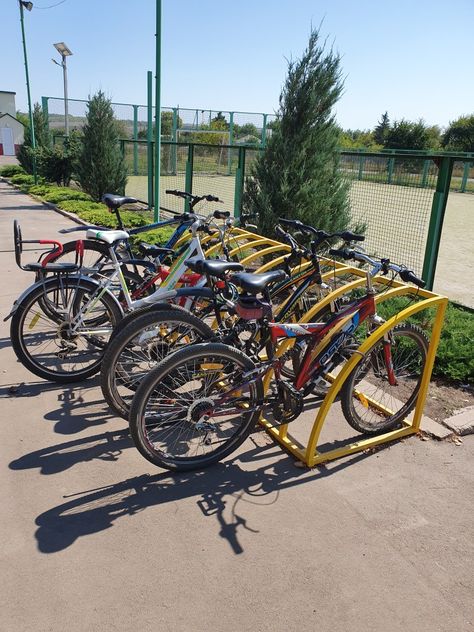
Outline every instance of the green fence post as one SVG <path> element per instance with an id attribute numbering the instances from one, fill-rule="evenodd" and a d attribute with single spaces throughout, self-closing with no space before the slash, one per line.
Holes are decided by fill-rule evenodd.
<path id="1" fill-rule="evenodd" d="M 450 188 L 454 159 L 449 157 L 440 158 L 438 178 L 432 204 L 430 221 L 424 259 L 422 277 L 425 280 L 427 289 L 432 290 L 433 286 L 437 261 L 442 230 L 446 206 Z"/>
<path id="2" fill-rule="evenodd" d="M 172 142 L 177 144 L 178 115 L 178 109 L 173 107 L 172 132 Z M 177 174 L 177 145 L 173 144 L 170 148 L 171 158 L 171 163 L 172 167 L 170 170 L 174 176 Z"/>
<path id="3" fill-rule="evenodd" d="M 229 125 L 229 143 L 230 147 L 228 149 L 228 175 L 231 175 L 231 171 L 232 149 L 233 142 L 234 122 L 234 112 L 230 112 Z"/>
<path id="4" fill-rule="evenodd" d="M 192 194 L 193 174 L 194 150 L 194 144 L 189 144 L 188 149 L 188 156 L 186 165 L 185 180 L 185 191 Z M 185 200 L 185 204 L 184 208 L 185 212 L 190 212 L 190 200 Z"/>
<path id="5" fill-rule="evenodd" d="M 460 192 L 464 193 L 466 191 L 467 183 L 471 166 L 472 163 L 468 162 L 464 162 L 464 167 L 461 185 Z"/>
<path id="6" fill-rule="evenodd" d="M 388 173 L 387 182 L 388 184 L 392 184 L 393 174 L 395 164 L 395 160 L 394 158 L 390 158 L 388 161 Z"/>
<path id="7" fill-rule="evenodd" d="M 263 122 L 261 138 L 261 145 L 263 149 L 266 145 L 266 139 L 267 119 L 267 114 L 263 114 Z"/>
<path id="8" fill-rule="evenodd" d="M 431 160 L 425 160 L 423 164 L 422 180 L 421 185 L 424 188 L 426 188 L 427 184 L 429 168 Z"/>
<path id="9" fill-rule="evenodd" d="M 133 168 L 134 175 L 137 176 L 138 174 L 138 115 L 138 106 L 133 104 L 133 134 L 134 144 L 133 163 L 134 167 Z"/>
<path id="10" fill-rule="evenodd" d="M 154 199 L 153 174 L 154 174 L 153 161 L 154 150 L 153 143 L 153 108 L 152 103 L 153 81 L 153 75 L 152 71 L 148 71 L 147 74 L 147 169 L 148 191 L 148 205 L 150 209 L 153 207 Z"/>
<path id="11" fill-rule="evenodd" d="M 42 108 L 43 114 L 46 124 L 48 134 L 50 130 L 49 125 L 49 120 L 48 101 L 48 97 L 42 97 Z"/>
<path id="12" fill-rule="evenodd" d="M 363 178 L 363 172 L 364 168 L 365 158 L 364 156 L 360 156 L 359 161 L 359 166 L 358 179 L 360 182 Z"/>
<path id="13" fill-rule="evenodd" d="M 244 146 L 239 147 L 238 160 L 238 166 L 236 172 L 235 182 L 234 205 L 234 217 L 239 218 L 241 214 L 241 207 L 244 184 L 245 170 L 245 164 L 246 150 Z"/>

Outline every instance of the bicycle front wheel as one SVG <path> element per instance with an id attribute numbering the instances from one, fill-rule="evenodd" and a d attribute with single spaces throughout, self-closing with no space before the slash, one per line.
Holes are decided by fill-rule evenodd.
<path id="1" fill-rule="evenodd" d="M 111 409 L 120 416 L 127 419 L 130 411 L 130 402 L 142 379 L 166 356 L 183 346 L 209 339 L 213 336 L 213 331 L 201 320 L 183 309 L 167 306 L 167 309 L 147 310 L 145 314 L 138 313 L 128 319 L 127 327 L 119 327 L 120 331 L 113 336 L 104 355 L 101 371 L 101 386 L 104 397 Z"/>
<path id="2" fill-rule="evenodd" d="M 395 429 L 415 407 L 427 354 L 429 342 L 425 334 L 419 327 L 407 323 L 393 328 L 389 335 L 390 356 L 393 367 L 393 376 L 390 375 L 386 344 L 383 339 L 379 340 L 349 375 L 341 391 L 341 404 L 343 413 L 350 426 L 360 433 L 375 435 Z"/>
<path id="3" fill-rule="evenodd" d="M 235 450 L 246 438 L 258 420 L 263 402 L 263 388 L 261 379 L 243 375 L 255 367 L 251 359 L 240 351 L 220 343 L 200 343 L 176 352 L 159 364 L 141 383 L 133 399 L 129 418 L 131 435 L 137 448 L 144 457 L 155 465 L 171 470 L 187 470 L 204 468 L 222 459 Z"/>
<path id="4" fill-rule="evenodd" d="M 104 350 L 113 329 L 122 317 L 122 311 L 112 295 L 107 292 L 100 294 L 100 289 L 96 283 L 80 277 L 59 276 L 47 279 L 42 283 L 34 286 L 19 305 L 12 318 L 10 332 L 13 349 L 21 363 L 34 374 L 44 379 L 62 383 L 76 382 L 89 377 L 99 371 Z M 101 322 L 100 326 L 92 327 L 89 322 Z"/>

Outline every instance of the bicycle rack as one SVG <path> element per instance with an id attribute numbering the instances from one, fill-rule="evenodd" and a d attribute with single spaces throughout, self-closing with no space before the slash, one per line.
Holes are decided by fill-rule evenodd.
<path id="1" fill-rule="evenodd" d="M 260 423 L 275 441 L 309 467 L 366 450 L 378 445 L 418 433 L 425 403 L 448 300 L 447 298 L 398 282 L 377 276 L 373 282 L 389 285 L 393 288 L 376 297 L 376 304 L 397 296 L 414 295 L 423 299 L 393 316 L 371 334 L 345 364 L 337 376 L 329 378 L 332 383 L 317 412 L 306 444 L 296 439 L 288 431 L 288 424 L 276 426 L 266 419 L 261 417 Z M 434 307 L 436 312 L 433 322 L 425 366 L 423 372 L 415 408 L 411 420 L 406 419 L 401 428 L 368 438 L 358 440 L 341 447 L 318 453 L 318 442 L 330 408 L 348 376 L 369 349 L 393 327 L 403 322 L 416 313 Z M 349 272 L 361 278 L 339 288 L 327 296 L 306 313 L 300 322 L 311 322 L 318 313 L 332 300 L 365 283 L 365 273 L 359 269 L 344 265 L 345 270 L 340 269 L 341 272 Z M 277 349 L 277 355 L 281 355 L 294 343 L 290 340 L 284 340 Z M 264 380 L 264 390 L 267 391 L 272 377 L 271 371 Z M 381 412 L 388 410 L 379 402 L 372 402 Z M 294 424 L 299 424 L 297 419 Z"/>

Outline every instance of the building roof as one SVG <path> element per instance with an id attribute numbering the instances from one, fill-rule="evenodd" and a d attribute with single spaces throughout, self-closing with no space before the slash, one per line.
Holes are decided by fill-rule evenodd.
<path id="1" fill-rule="evenodd" d="M 1 90 L 0 89 L 0 93 L 7 94 L 14 94 L 15 96 L 16 92 Z"/>
<path id="2" fill-rule="evenodd" d="M 11 115 L 8 113 L 1 113 L 0 111 L 0 119 L 6 116 L 7 116 L 11 118 L 19 123 L 24 126 L 24 123 L 15 117 Z"/>

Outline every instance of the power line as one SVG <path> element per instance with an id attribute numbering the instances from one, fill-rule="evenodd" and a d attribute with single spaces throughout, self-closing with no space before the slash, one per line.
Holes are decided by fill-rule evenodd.
<path id="1" fill-rule="evenodd" d="M 38 6 L 35 2 L 34 8 L 37 9 L 43 10 L 44 9 L 50 9 L 58 6 L 67 1 L 65 0 L 59 0 L 61 1 L 57 3 L 49 6 L 44 7 Z"/>

